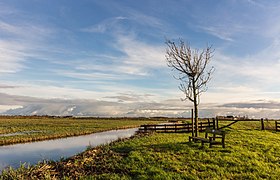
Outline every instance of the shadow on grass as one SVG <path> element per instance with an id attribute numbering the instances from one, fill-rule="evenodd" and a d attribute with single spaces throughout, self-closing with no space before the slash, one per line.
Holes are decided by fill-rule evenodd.
<path id="1" fill-rule="evenodd" d="M 138 151 L 143 152 L 145 151 L 165 153 L 187 153 L 192 151 L 213 152 L 232 153 L 231 147 L 230 146 L 226 144 L 226 148 L 222 148 L 221 145 L 214 145 L 214 146 L 210 148 L 208 143 L 205 143 L 203 147 L 200 142 L 189 142 L 187 137 L 183 142 L 179 137 L 179 141 L 178 142 L 175 138 L 174 141 L 170 141 L 170 138 L 169 138 L 165 140 L 155 141 L 153 139 L 144 143 L 140 141 L 139 143 L 138 141 L 131 143 L 123 143 L 122 145 L 113 147 L 112 150 L 116 152 L 116 153 L 120 153 L 122 156 L 126 156 L 132 152 Z M 137 138 L 139 137 L 134 137 Z"/>

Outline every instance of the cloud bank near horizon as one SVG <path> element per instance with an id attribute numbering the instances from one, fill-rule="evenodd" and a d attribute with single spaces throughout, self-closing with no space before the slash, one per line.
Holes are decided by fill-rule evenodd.
<path id="1" fill-rule="evenodd" d="M 192 105 L 179 101 L 176 99 L 169 99 L 159 102 L 155 102 L 145 101 L 139 102 L 137 98 L 151 95 L 143 95 L 125 94 L 113 97 L 106 97 L 111 99 L 111 101 L 107 100 L 93 100 L 71 99 L 68 100 L 64 99 L 45 99 L 22 96 L 8 95 L 0 92 L 0 97 L 6 103 L 0 106 L 1 115 L 42 115 L 65 116 L 82 116 L 105 117 L 190 117 Z M 280 114 L 279 105 L 280 107 L 280 102 L 268 102 L 264 100 L 259 100 L 252 102 L 246 102 L 222 104 L 207 104 L 201 105 L 199 113 L 200 117 L 210 118 L 215 117 L 218 115 L 229 115 L 244 116 L 252 118 L 270 118 L 277 119 Z"/>

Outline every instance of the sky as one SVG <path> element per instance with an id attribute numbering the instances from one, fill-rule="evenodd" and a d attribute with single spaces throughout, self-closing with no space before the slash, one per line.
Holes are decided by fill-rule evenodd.
<path id="1" fill-rule="evenodd" d="M 0 0 L 0 113 L 15 115 L 62 115 L 112 117 L 118 116 L 135 117 L 142 116 L 149 117 L 154 116 L 189 117 L 192 103 L 187 101 L 180 101 L 185 96 L 178 88 L 179 82 L 172 77 L 177 74 L 168 67 L 165 57 L 167 47 L 165 43 L 167 39 L 176 41 L 180 38 L 196 49 L 203 49 L 211 44 L 215 50 L 210 66 L 215 66 L 215 71 L 208 85 L 208 89 L 200 98 L 199 113 L 200 117 L 214 117 L 218 115 L 224 115 L 247 116 L 251 118 L 280 118 L 280 2 L 276 0 L 215 0 L 211 1 L 199 0 L 143 0 L 139 1 L 123 0 L 81 0 L 77 1 L 59 0 L 42 1 L 38 0 Z"/>

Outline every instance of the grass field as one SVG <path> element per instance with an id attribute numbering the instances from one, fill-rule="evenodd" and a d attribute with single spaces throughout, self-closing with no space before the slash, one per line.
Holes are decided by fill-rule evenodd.
<path id="1" fill-rule="evenodd" d="M 188 136 L 191 134 L 161 133 L 155 133 L 147 135 L 140 135 L 127 140 L 123 140 L 107 145 L 88 150 L 83 153 L 68 159 L 57 162 L 52 162 L 40 164 L 27 168 L 22 168 L 3 173 L 1 179 L 34 179 L 41 178 L 60 179 L 64 178 L 75 179 L 170 179 L 279 179 L 280 175 L 280 133 L 273 131 L 263 131 L 256 129 L 254 123 L 243 123 L 241 122 L 227 129 L 226 142 L 226 149 L 219 146 L 210 148 L 206 145 L 202 148 L 200 143 L 188 143 Z"/>
<path id="2" fill-rule="evenodd" d="M 115 129 L 119 129 L 139 126 L 142 124 L 158 123 L 161 119 L 149 119 L 141 118 L 143 119 L 129 118 L 117 118 L 113 119 L 109 118 L 105 119 L 100 118 L 60 118 L 38 117 L 2 117 L 0 120 L 0 145 L 4 145 L 18 143 L 51 139 L 73 136 L 82 135 L 103 131 Z"/>

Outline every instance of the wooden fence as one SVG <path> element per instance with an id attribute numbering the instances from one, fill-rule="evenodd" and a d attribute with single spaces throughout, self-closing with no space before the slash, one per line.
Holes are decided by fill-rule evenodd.
<path id="1" fill-rule="evenodd" d="M 243 120 L 227 119 L 216 119 L 216 124 L 215 122 L 216 126 L 216 129 L 222 129 L 228 127 L 229 127 L 234 124 L 238 122 L 261 122 L 261 129 L 265 128 L 262 126 L 264 126 L 263 124 L 263 120 L 251 119 Z M 220 126 L 220 123 L 218 122 L 232 122 L 226 125 Z"/>
<path id="2" fill-rule="evenodd" d="M 275 121 L 275 125 L 276 131 L 280 131 L 280 121 Z"/>
<path id="3" fill-rule="evenodd" d="M 220 119 L 216 118 L 216 128 L 214 129 L 221 129 L 229 127 L 234 124 L 238 122 L 256 122 L 256 124 L 260 123 L 259 126 L 261 130 L 274 130 L 274 123 L 275 121 L 276 131 L 277 129 L 277 124 L 280 132 L 280 121 L 277 122 L 277 120 L 271 120 L 260 118 L 262 119 Z M 222 122 L 222 124 L 219 123 Z"/>
<path id="4" fill-rule="evenodd" d="M 152 131 L 159 132 L 163 132 L 167 133 L 170 132 L 181 133 L 185 133 L 192 132 L 192 124 L 190 123 L 179 124 L 175 123 L 176 124 L 166 124 L 148 125 L 141 125 L 139 129 L 139 132 L 148 132 Z M 213 119 L 212 121 L 208 120 L 209 121 L 199 122 L 198 126 L 198 130 L 201 131 L 205 131 L 207 127 L 208 128 L 214 128 L 215 126 L 215 122 Z"/>

